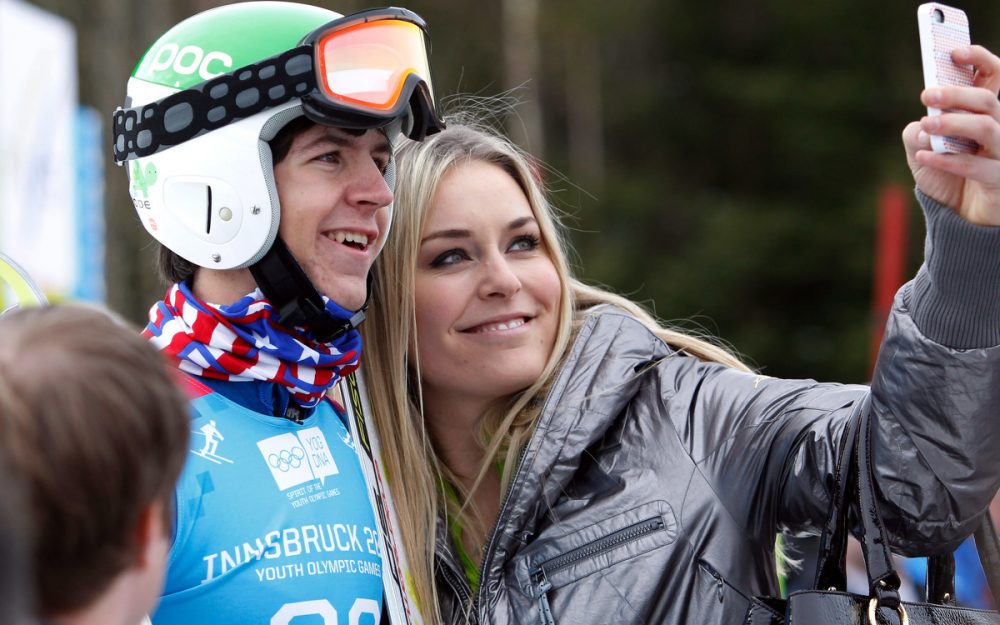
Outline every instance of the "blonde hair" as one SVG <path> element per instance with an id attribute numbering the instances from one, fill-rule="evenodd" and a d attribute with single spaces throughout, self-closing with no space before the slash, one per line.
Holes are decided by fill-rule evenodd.
<path id="1" fill-rule="evenodd" d="M 439 607 L 434 590 L 434 551 L 439 513 L 444 510 L 447 518 L 457 518 L 464 530 L 478 532 L 478 540 L 485 541 L 488 529 L 475 517 L 471 497 L 436 454 L 423 420 L 414 296 L 416 260 L 425 219 L 440 181 L 456 166 L 473 161 L 496 165 L 517 182 L 528 200 L 539 228 L 541 239 L 560 278 L 562 289 L 555 346 L 538 380 L 529 387 L 494 404 L 481 419 L 477 438 L 486 453 L 473 489 L 500 460 L 502 493 L 506 493 L 522 449 L 532 434 L 543 398 L 552 382 L 585 310 L 599 304 L 611 304 L 627 311 L 676 350 L 699 358 L 746 370 L 738 358 L 725 349 L 706 340 L 665 327 L 639 305 L 623 297 L 576 280 L 570 272 L 562 229 L 546 197 L 534 161 L 509 141 L 488 128 L 466 119 L 419 143 L 408 143 L 398 151 L 394 224 L 374 269 L 376 293 L 363 329 L 365 341 L 365 374 L 390 486 L 397 507 L 404 545 L 409 559 L 412 586 L 426 620 L 439 621 Z M 443 479 L 460 493 L 457 503 L 443 493 Z"/>

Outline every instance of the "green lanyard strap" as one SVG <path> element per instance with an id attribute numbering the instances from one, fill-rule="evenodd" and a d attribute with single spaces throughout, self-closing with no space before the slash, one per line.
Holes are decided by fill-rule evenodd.
<path id="1" fill-rule="evenodd" d="M 459 558 L 471 587 L 473 593 L 477 592 L 480 580 L 480 572 L 478 564 L 467 552 L 462 541 L 463 529 L 460 519 L 456 518 L 449 521 L 449 530 Z M 446 497 L 457 506 L 462 505 L 452 484 L 439 477 L 440 482 Z M 503 475 L 504 462 L 502 458 L 497 458 L 496 465 L 499 474 Z"/>

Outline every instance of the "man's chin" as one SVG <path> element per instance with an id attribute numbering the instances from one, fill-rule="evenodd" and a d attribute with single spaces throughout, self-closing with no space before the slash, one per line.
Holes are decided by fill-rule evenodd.
<path id="1" fill-rule="evenodd" d="M 340 280 L 328 285 L 325 289 L 317 284 L 317 287 L 320 293 L 326 296 L 342 308 L 352 312 L 359 310 L 365 303 L 367 296 L 367 284 L 365 280 L 361 280 L 360 284 L 354 280 Z"/>

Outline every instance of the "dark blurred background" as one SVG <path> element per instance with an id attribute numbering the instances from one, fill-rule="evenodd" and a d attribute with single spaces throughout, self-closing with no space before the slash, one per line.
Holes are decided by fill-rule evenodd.
<path id="1" fill-rule="evenodd" d="M 720 336 L 768 375 L 865 382 L 870 368 L 871 334 L 880 317 L 873 309 L 879 198 L 901 197 L 908 245 L 902 260 L 907 279 L 919 266 L 924 231 L 899 137 L 904 125 L 925 113 L 917 98 L 922 86 L 915 2 L 842 0 L 595 1 L 543 0 L 412 0 L 398 3 L 423 15 L 430 27 L 435 88 L 448 107 L 471 98 L 504 95 L 513 108 L 499 118 L 522 145 L 544 161 L 553 197 L 571 227 L 579 275 L 647 303 L 661 317 Z M 80 102 L 108 114 L 123 100 L 125 81 L 141 55 L 160 34 L 184 17 L 224 3 L 192 0 L 34 0 L 34 4 L 68 19 L 77 28 Z M 107 303 L 138 324 L 165 288 L 155 278 L 152 243 L 137 221 L 126 188 L 125 172 L 111 165 L 108 148 L 106 192 Z M 967 0 L 958 5 L 969 14 L 974 41 L 1000 50 L 1000 5 L 994 0 Z M 314 3 L 344 13 L 376 5 L 344 0 Z"/>

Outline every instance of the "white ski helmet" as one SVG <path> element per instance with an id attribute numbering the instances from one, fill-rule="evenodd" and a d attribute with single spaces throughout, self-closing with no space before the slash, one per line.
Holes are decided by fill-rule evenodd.
<path id="1" fill-rule="evenodd" d="M 326 9 L 289 2 L 246 2 L 211 9 L 184 20 L 160 37 L 142 57 L 128 82 L 125 106 L 114 113 L 114 153 L 116 162 L 127 167 L 133 204 L 145 229 L 165 247 L 197 266 L 225 270 L 255 265 L 271 248 L 279 232 L 280 212 L 269 141 L 291 120 L 304 114 L 317 123 L 353 129 L 394 128 L 417 140 L 444 127 L 436 112 L 429 72 L 425 25 L 419 16 L 402 8 L 372 9 L 344 17 Z M 393 171 L 386 176 L 391 188 Z"/>

